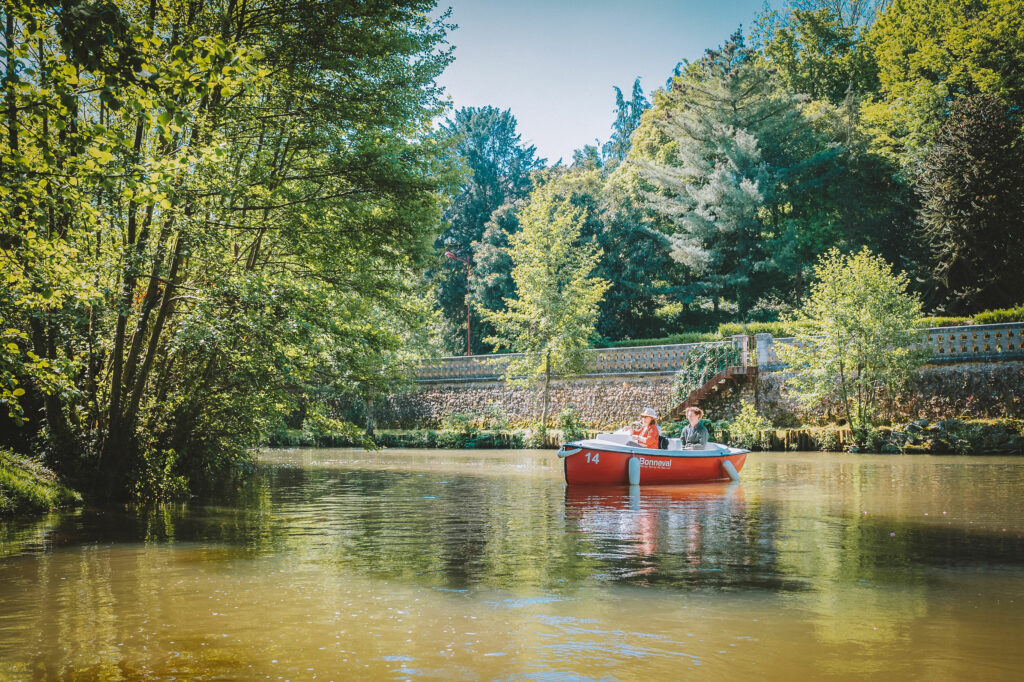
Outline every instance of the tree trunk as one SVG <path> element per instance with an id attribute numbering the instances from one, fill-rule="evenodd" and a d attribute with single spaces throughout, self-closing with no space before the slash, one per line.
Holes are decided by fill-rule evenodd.
<path id="1" fill-rule="evenodd" d="M 542 430 L 546 431 L 547 429 L 549 398 L 550 370 L 550 359 L 551 353 L 549 349 L 546 353 L 545 362 L 545 374 L 543 394 L 542 421 L 541 420 Z"/>

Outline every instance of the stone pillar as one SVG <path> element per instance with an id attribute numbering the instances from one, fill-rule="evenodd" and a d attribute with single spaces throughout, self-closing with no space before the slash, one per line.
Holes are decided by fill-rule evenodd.
<path id="1" fill-rule="evenodd" d="M 773 336 L 768 333 L 757 333 L 755 337 L 757 353 L 757 362 L 759 371 L 769 371 L 781 368 L 782 364 L 775 350 Z"/>
<path id="2" fill-rule="evenodd" d="M 739 349 L 741 366 L 746 367 L 749 363 L 749 352 L 748 348 L 749 338 L 745 333 L 740 335 L 735 335 L 731 337 L 734 344 Z"/>

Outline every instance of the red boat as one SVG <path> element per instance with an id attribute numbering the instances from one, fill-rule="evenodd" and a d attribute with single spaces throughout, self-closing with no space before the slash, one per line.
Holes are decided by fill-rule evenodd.
<path id="1" fill-rule="evenodd" d="M 563 459 L 566 484 L 607 485 L 636 485 L 708 482 L 726 480 L 739 480 L 739 475 L 749 451 L 709 442 L 702 450 L 682 449 L 679 439 L 669 439 L 669 449 L 649 449 L 640 447 L 631 437 L 631 433 L 621 431 L 612 434 L 602 433 L 595 438 L 565 444 L 558 450 L 558 456 Z"/>

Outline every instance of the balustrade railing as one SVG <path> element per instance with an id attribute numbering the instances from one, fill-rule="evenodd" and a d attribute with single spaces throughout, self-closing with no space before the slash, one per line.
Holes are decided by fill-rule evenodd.
<path id="1" fill-rule="evenodd" d="M 687 356 L 702 349 L 706 343 L 668 345 L 620 348 L 592 349 L 587 351 L 588 361 L 586 376 L 644 374 L 673 374 L 686 365 Z M 502 376 L 510 361 L 522 354 L 495 355 L 451 357 L 422 362 L 417 373 L 417 382 L 447 382 L 493 380 Z M 738 336 L 723 343 L 735 345 L 735 352 L 730 356 L 737 358 L 737 363 L 747 358 L 747 336 Z"/>
<path id="2" fill-rule="evenodd" d="M 1024 334 L 1024 322 L 1020 323 L 1010 323 L 925 329 L 927 335 L 925 343 L 934 349 L 931 362 L 943 362 L 1024 357 L 1024 346 L 1021 341 Z"/>
<path id="3" fill-rule="evenodd" d="M 931 364 L 958 362 L 1000 361 L 998 360 L 1024 358 L 1024 347 L 1021 342 L 1024 335 L 1024 322 L 930 328 L 921 330 L 923 338 L 921 343 L 932 350 L 932 356 L 926 361 Z M 798 341 L 791 336 L 770 340 L 775 344 L 794 344 Z M 770 359 L 771 351 L 764 356 Z"/>
<path id="4" fill-rule="evenodd" d="M 740 335 L 722 342 L 620 348 L 592 349 L 588 351 L 588 368 L 585 376 L 645 374 L 674 374 L 686 367 L 689 356 L 710 346 L 729 345 L 735 351 L 728 354 L 737 365 L 746 366 L 751 360 L 748 350 L 748 337 Z M 1024 358 L 1024 322 L 923 329 L 924 341 L 933 350 L 929 363 L 977 361 Z M 426 383 L 495 380 L 502 376 L 510 361 L 521 354 L 450 357 L 423 362 L 417 372 L 416 381 Z M 767 370 L 778 362 L 770 345 L 797 342 L 794 338 L 773 339 L 767 335 L 759 335 L 757 363 Z"/>

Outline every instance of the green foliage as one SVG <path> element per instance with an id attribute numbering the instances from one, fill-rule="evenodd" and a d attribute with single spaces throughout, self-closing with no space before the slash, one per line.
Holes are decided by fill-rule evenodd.
<path id="1" fill-rule="evenodd" d="M 379 447 L 390 448 L 437 448 L 437 432 L 430 430 L 397 431 L 381 431 L 375 434 L 375 441 Z"/>
<path id="2" fill-rule="evenodd" d="M 842 443 L 839 435 L 835 429 L 828 428 L 820 430 L 817 434 L 817 444 L 819 450 L 827 452 L 838 452 L 842 451 Z"/>
<path id="3" fill-rule="evenodd" d="M 755 407 L 749 403 L 744 403 L 736 417 L 728 423 L 727 431 L 732 446 L 750 450 L 758 448 L 766 448 L 768 444 L 766 432 L 770 430 L 772 425 L 769 421 L 757 413 Z"/>
<path id="4" fill-rule="evenodd" d="M 725 323 L 718 326 L 718 337 L 726 338 L 736 335 L 744 335 L 753 336 L 760 333 L 768 333 L 777 338 L 782 338 L 796 336 L 802 329 L 791 320 L 776 322 Z"/>
<path id="5" fill-rule="evenodd" d="M 471 435 L 476 429 L 475 423 L 479 419 L 478 415 L 472 413 L 452 412 L 443 416 L 440 423 L 441 429 L 449 431 Z"/>
<path id="6" fill-rule="evenodd" d="M 511 294 L 510 279 L 511 263 L 494 250 L 503 246 L 517 225 L 510 207 L 526 197 L 532 189 L 531 173 L 544 166 L 544 159 L 537 158 L 535 147 L 524 145 L 516 129 L 517 121 L 510 111 L 489 107 L 462 107 L 440 127 L 439 137 L 452 146 L 450 161 L 463 167 L 465 171 L 462 182 L 452 196 L 443 218 L 447 227 L 434 243 L 439 259 L 429 275 L 443 319 L 442 341 L 449 352 L 465 352 L 467 304 L 471 302 L 487 307 Z M 493 332 L 486 320 L 479 319 L 475 313 L 469 323 L 475 328 L 474 353 L 488 348 L 483 340 Z M 464 262 L 442 256 L 444 252 L 453 252 L 456 256 L 470 260 L 473 266 L 468 272 Z"/>
<path id="7" fill-rule="evenodd" d="M 693 332 L 675 334 L 664 337 L 645 339 L 628 339 L 612 342 L 603 347 L 631 347 L 698 343 L 717 340 L 719 339 L 719 335 L 713 333 Z M 602 347 L 596 343 L 594 347 Z"/>
<path id="8" fill-rule="evenodd" d="M 883 450 L 893 449 L 907 453 L 962 454 L 1024 453 L 1024 421 L 1013 419 L 970 420 L 948 419 L 931 423 L 922 419 L 883 432 L 884 439 Z"/>
<path id="9" fill-rule="evenodd" d="M 823 222 L 816 205 L 823 182 L 837 172 L 838 147 L 817 132 L 802 110 L 802 99 L 786 91 L 736 32 L 720 49 L 712 50 L 673 81 L 670 89 L 656 93 L 654 106 L 635 135 L 632 165 L 641 180 L 640 191 L 650 209 L 663 218 L 674 258 L 695 275 L 686 293 L 715 300 L 724 298 L 735 302 L 739 319 L 746 319 L 761 297 L 775 289 L 789 289 L 781 272 L 798 274 L 807 250 L 814 251 L 819 240 L 807 231 Z"/>
<path id="10" fill-rule="evenodd" d="M 63 485 L 52 471 L 36 460 L 18 455 L 0 446 L 0 517 L 15 513 L 40 512 L 81 502 L 81 495 Z"/>
<path id="11" fill-rule="evenodd" d="M 539 177 L 540 181 L 555 182 L 570 204 L 582 214 L 581 238 L 583 242 L 593 241 L 601 251 L 592 274 L 596 277 L 616 284 L 608 289 L 600 307 L 595 327 L 599 335 L 610 339 L 651 334 L 662 330 L 667 324 L 659 316 L 659 309 L 675 282 L 674 270 L 667 246 L 661 236 L 649 229 L 643 209 L 617 181 L 614 175 L 608 176 L 606 167 L 599 170 L 555 169 Z"/>
<path id="12" fill-rule="evenodd" d="M 116 498 L 178 494 L 186 478 L 190 490 L 250 466 L 252 447 L 305 402 L 328 409 L 348 399 L 375 396 L 403 381 L 429 310 L 417 282 L 432 253 L 444 197 L 456 179 L 444 141 L 430 133 L 431 122 L 446 108 L 433 82 L 452 58 L 444 43 L 447 17 L 430 18 L 431 2 L 352 3 L 300 1 L 293 3 L 77 3 L 5 4 L 5 134 L 0 141 L 0 256 L 7 265 L 0 276 L 0 385 L 9 413 L 21 416 L 11 397 L 25 403 L 26 437 L 40 440 L 56 470 L 98 483 L 97 495 Z"/>
<path id="13" fill-rule="evenodd" d="M 782 19 L 774 12 L 768 17 L 770 26 L 762 50 L 765 60 L 778 72 L 781 82 L 792 92 L 804 93 L 817 100 L 825 100 L 839 106 L 851 95 L 874 92 L 878 88 L 877 68 L 872 51 L 859 40 L 859 27 L 856 22 L 848 22 L 837 10 L 840 4 L 806 9 L 793 6 Z"/>
<path id="14" fill-rule="evenodd" d="M 180 499 L 186 497 L 189 491 L 189 482 L 187 477 L 178 473 L 177 454 L 172 450 L 143 449 L 130 478 L 132 482 L 132 499 L 141 502 L 149 502 L 170 499 Z"/>
<path id="15" fill-rule="evenodd" d="M 864 125 L 872 137 L 874 147 L 906 167 L 923 157 L 953 98 L 978 94 L 992 95 L 1018 111 L 1024 104 L 1024 79 L 1021 59 L 1024 54 L 1024 0 L 895 0 L 879 17 L 868 33 L 867 39 L 879 67 L 880 95 L 863 105 Z"/>
<path id="16" fill-rule="evenodd" d="M 731 340 L 705 343 L 688 351 L 683 358 L 682 365 L 673 381 L 671 393 L 673 403 L 678 404 L 685 401 L 693 391 L 697 390 L 718 373 L 730 366 L 737 366 L 741 364 L 738 348 Z"/>
<path id="17" fill-rule="evenodd" d="M 547 430 L 545 426 L 542 422 L 538 422 L 534 427 L 525 430 L 522 439 L 523 447 L 529 449 L 540 449 L 544 448 L 547 434 Z"/>
<path id="18" fill-rule="evenodd" d="M 811 287 L 811 296 L 790 321 L 807 331 L 798 335 L 794 345 L 782 344 L 776 346 L 780 358 L 794 369 L 794 376 L 785 383 L 798 401 L 808 408 L 836 402 L 863 446 L 866 429 L 874 423 L 879 398 L 892 400 L 927 355 L 927 351 L 914 349 L 913 344 L 921 339 L 912 330 L 920 314 L 921 303 L 917 297 L 907 293 L 907 278 L 904 273 L 894 274 L 887 262 L 865 249 L 853 255 L 843 255 L 834 249 L 821 257 L 816 267 L 816 278 Z"/>
<path id="19" fill-rule="evenodd" d="M 609 285 L 606 281 L 589 276 L 601 254 L 594 244 L 580 242 L 581 227 L 585 216 L 563 197 L 557 182 L 550 182 L 536 189 L 520 214 L 521 231 L 511 236 L 509 252 L 514 264 L 512 276 L 516 286 L 517 298 L 508 300 L 506 310 L 481 310 L 481 316 L 493 325 L 495 334 L 487 340 L 499 349 L 506 348 L 525 354 L 509 363 L 505 379 L 525 386 L 543 377 L 547 368 L 553 374 L 568 376 L 582 372 L 585 367 L 585 351 L 593 334 L 599 305 Z"/>
<path id="20" fill-rule="evenodd" d="M 640 124 L 642 114 L 650 108 L 650 103 L 644 95 L 640 82 L 638 77 L 634 82 L 630 100 L 626 101 L 619 87 L 614 87 L 616 95 L 616 103 L 615 108 L 616 118 L 612 126 L 613 131 L 609 140 L 602 148 L 602 157 L 605 164 L 612 166 L 623 161 L 626 157 L 630 148 L 632 134 Z"/>
<path id="21" fill-rule="evenodd" d="M 1005 106 L 991 96 L 975 96 L 956 99 L 935 138 L 919 175 L 919 188 L 923 198 L 920 213 L 922 229 L 930 244 L 936 277 L 948 290 L 949 307 L 955 311 L 974 311 L 986 305 L 1014 305 L 1024 300 L 1018 273 L 1020 256 L 1024 251 L 1024 152 L 1020 123 L 1014 120 Z"/>
<path id="22" fill-rule="evenodd" d="M 974 318 L 968 317 L 932 316 L 928 316 L 917 319 L 915 327 L 923 329 L 941 327 L 961 326 L 975 324 Z"/>
<path id="23" fill-rule="evenodd" d="M 579 412 L 575 406 L 569 405 L 562 410 L 558 417 L 558 428 L 561 429 L 563 441 L 567 442 L 580 440 L 586 437 L 586 430 L 580 418 Z"/>
<path id="24" fill-rule="evenodd" d="M 974 315 L 973 320 L 975 324 L 991 324 L 1011 322 L 1020 322 L 1024 321 L 1024 305 L 1013 308 L 985 311 Z"/>

